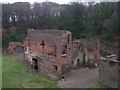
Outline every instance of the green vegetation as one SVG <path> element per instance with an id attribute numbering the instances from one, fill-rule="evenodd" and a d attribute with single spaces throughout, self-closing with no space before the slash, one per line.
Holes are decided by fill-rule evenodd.
<path id="1" fill-rule="evenodd" d="M 117 40 L 113 38 L 116 37 L 118 37 L 118 34 L 120 30 L 120 25 L 118 25 L 118 7 L 120 3 L 114 2 L 99 2 L 101 3 L 89 2 L 84 3 L 80 2 L 72 2 L 68 4 L 58 4 L 53 2 L 49 2 L 37 3 L 31 4 L 27 2 L 15 2 L 17 3 L 9 4 L 3 4 L 2 7 L 2 20 L 3 26 L 2 24 L 3 32 L 3 38 L 2 43 L 3 48 L 5 48 L 7 47 L 9 42 L 16 41 L 23 42 L 27 34 L 26 32 L 29 28 L 41 30 L 46 29 L 54 29 L 67 30 L 71 31 L 73 35 L 73 39 L 88 38 L 86 39 L 94 38 L 94 39 L 98 38 L 103 42 L 104 42 L 106 46 L 106 43 L 108 43 L 108 48 L 110 44 L 111 45 L 110 48 L 117 47 L 118 45 L 116 44 Z M 115 43 L 114 45 L 110 43 Z"/>
<path id="2" fill-rule="evenodd" d="M 3 80 L 2 79 L 3 84 L 3 88 L 58 88 L 57 86 L 57 82 L 51 80 L 45 77 L 40 75 L 36 75 L 29 73 L 27 73 L 28 70 L 32 70 L 29 68 L 24 64 L 20 64 L 20 62 L 16 57 L 9 55 L 3 55 L 3 63 L 2 67 L 3 65 L 2 69 L 3 68 L 2 72 L 3 74 L 2 78 Z"/>
<path id="3" fill-rule="evenodd" d="M 102 90 L 106 90 L 107 87 L 100 85 L 95 85 L 97 86 L 88 87 L 87 90 L 94 90 L 98 89 Z"/>
<path id="4" fill-rule="evenodd" d="M 2 56 L 0 51 L 0 89 L 2 89 Z M 0 50 L 1 51 L 1 50 Z"/>
<path id="5" fill-rule="evenodd" d="M 79 58 L 81 63 L 83 64 L 84 62 L 84 53 L 83 52 L 79 52 L 78 54 L 78 58 Z"/>

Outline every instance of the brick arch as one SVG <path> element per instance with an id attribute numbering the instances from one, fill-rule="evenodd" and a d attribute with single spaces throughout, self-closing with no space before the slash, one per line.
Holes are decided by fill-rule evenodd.
<path id="1" fill-rule="evenodd" d="M 13 54 L 23 53 L 24 51 L 24 47 L 22 46 L 18 46 L 20 45 L 16 46 L 13 48 Z"/>

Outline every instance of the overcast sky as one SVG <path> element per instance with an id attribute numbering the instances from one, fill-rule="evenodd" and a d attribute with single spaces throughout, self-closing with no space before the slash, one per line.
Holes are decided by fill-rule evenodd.
<path id="1" fill-rule="evenodd" d="M 64 4 L 65 2 L 65 4 L 73 0 L 0 0 L 0 2 L 2 2 L 7 3 L 7 2 L 11 3 L 18 2 L 28 2 L 32 3 L 37 2 L 43 2 L 48 1 L 55 2 L 60 4 Z"/>
<path id="2" fill-rule="evenodd" d="M 8 3 L 21 2 L 28 2 L 32 3 L 37 2 L 43 2 L 48 1 L 55 2 L 61 4 L 66 4 L 72 1 L 76 1 L 81 2 L 79 1 L 84 2 L 88 2 L 93 1 L 91 2 L 96 1 L 100 1 L 109 2 L 107 1 L 112 2 L 118 2 L 120 0 L 0 0 L 0 2 L 4 3 Z"/>

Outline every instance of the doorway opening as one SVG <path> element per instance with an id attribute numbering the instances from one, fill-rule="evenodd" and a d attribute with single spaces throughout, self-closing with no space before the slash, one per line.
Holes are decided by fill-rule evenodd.
<path id="1" fill-rule="evenodd" d="M 77 67 L 81 66 L 80 65 L 80 59 L 78 57 L 77 62 Z"/>
<path id="2" fill-rule="evenodd" d="M 37 72 L 38 70 L 38 59 L 37 58 L 34 58 L 32 59 L 33 63 L 33 70 L 34 68 Z"/>
<path id="3" fill-rule="evenodd" d="M 57 67 L 58 66 L 54 65 L 54 70 L 57 71 Z"/>

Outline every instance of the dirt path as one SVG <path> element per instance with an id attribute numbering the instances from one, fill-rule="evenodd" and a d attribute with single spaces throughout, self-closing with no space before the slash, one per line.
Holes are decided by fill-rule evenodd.
<path id="1" fill-rule="evenodd" d="M 83 69 L 79 69 L 73 70 L 65 75 L 67 76 L 65 77 L 66 81 L 60 81 L 58 84 L 59 87 L 64 88 L 87 88 L 93 86 L 98 85 L 99 77 L 99 72 L 98 68 L 92 69 L 85 68 Z"/>

